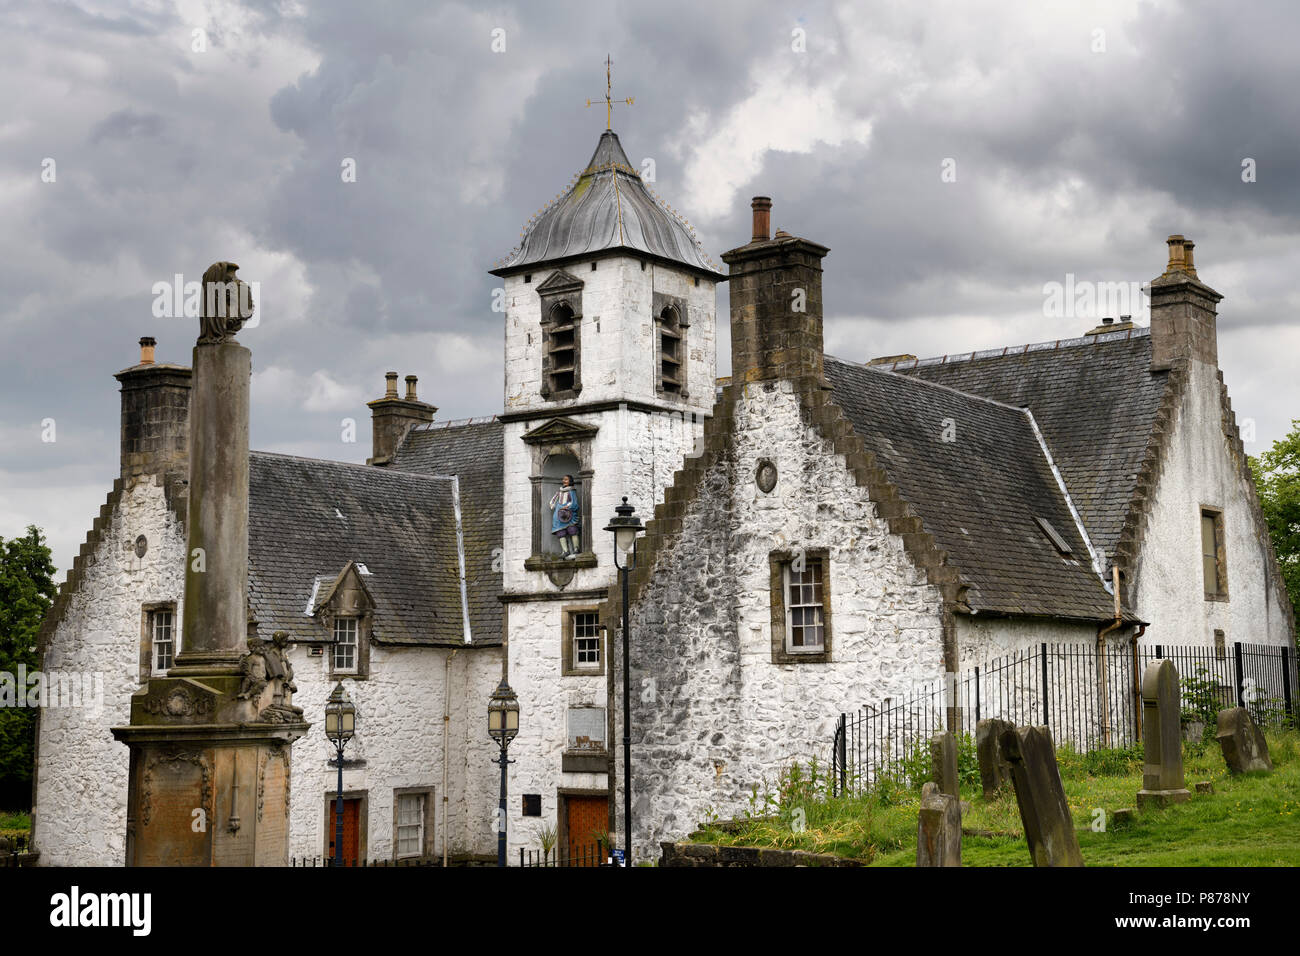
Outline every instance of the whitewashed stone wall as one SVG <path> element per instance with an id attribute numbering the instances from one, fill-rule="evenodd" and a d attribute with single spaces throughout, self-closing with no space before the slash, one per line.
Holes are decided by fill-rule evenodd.
<path id="1" fill-rule="evenodd" d="M 46 865 L 119 866 L 124 862 L 129 753 L 126 746 L 112 738 L 110 727 L 129 724 L 129 696 L 140 688 L 141 607 L 143 603 L 176 601 L 177 634 L 183 613 L 182 600 L 186 541 L 183 528 L 166 505 L 163 488 L 148 476 L 125 488 L 81 581 L 49 643 L 43 668 L 47 672 L 76 672 L 102 676 L 102 707 L 47 708 L 41 713 L 35 816 L 36 842 Z M 134 555 L 137 536 L 145 535 L 149 545 L 142 560 Z"/>
<path id="2" fill-rule="evenodd" d="M 1223 434 L 1221 390 L 1215 367 L 1193 361 L 1159 476 L 1133 576 L 1138 613 L 1152 623 L 1141 643 L 1194 644 L 1214 645 L 1214 629 L 1223 629 L 1228 646 L 1235 641 L 1287 646 L 1292 640 L 1284 609 L 1285 594 L 1275 589 L 1268 569 L 1267 536 L 1262 537 L 1249 503 L 1246 482 Z M 1200 520 L 1202 506 L 1223 510 L 1227 549 L 1228 601 L 1209 601 L 1204 598 Z"/>
<path id="3" fill-rule="evenodd" d="M 748 809 L 751 788 L 775 783 L 783 767 L 814 758 L 825 765 L 838 713 L 887 696 L 899 696 L 918 683 L 944 673 L 940 594 L 914 566 L 844 462 L 804 419 L 789 382 L 748 384 L 735 405 L 735 436 L 729 454 L 714 464 L 687 510 L 680 538 L 658 557 L 653 575 L 632 611 L 634 818 L 639 856 L 653 855 L 658 841 L 681 838 L 713 811 L 726 818 Z M 770 551 L 820 547 L 829 550 L 832 612 L 831 663 L 773 664 L 771 648 Z M 760 493 L 753 478 L 761 457 L 769 458 L 779 467 L 779 482 L 771 495 Z"/>

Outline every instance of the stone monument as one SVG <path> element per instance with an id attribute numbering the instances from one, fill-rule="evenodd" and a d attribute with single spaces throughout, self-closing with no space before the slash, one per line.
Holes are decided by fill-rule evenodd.
<path id="1" fill-rule="evenodd" d="M 961 866 L 961 813 L 959 799 L 941 791 L 938 785 L 932 781 L 924 783 L 918 820 L 917 853 L 916 867 L 952 867 Z"/>
<path id="2" fill-rule="evenodd" d="M 1145 669 L 1141 681 L 1143 746 L 1144 752 L 1143 787 L 1137 794 L 1138 807 L 1163 806 L 1190 800 L 1190 792 L 1186 787 L 1183 767 L 1179 676 L 1172 661 L 1164 659 L 1150 662 Z"/>
<path id="3" fill-rule="evenodd" d="M 254 307 L 247 286 L 235 276 L 238 265 L 220 261 L 204 272 L 201 332 L 193 354 L 187 558 L 181 650 L 165 677 L 154 677 L 131 698 L 130 725 L 111 730 L 130 750 L 126 831 L 126 865 L 208 866 L 287 865 L 290 794 L 290 745 L 309 729 L 291 700 L 294 687 L 282 632 L 268 642 L 257 638 L 247 601 L 250 353 L 233 338 Z"/>
<path id="4" fill-rule="evenodd" d="M 1216 737 L 1221 748 L 1228 770 L 1234 774 L 1253 771 L 1271 771 L 1273 767 L 1266 738 L 1245 707 L 1235 707 L 1218 712 Z"/>
<path id="5" fill-rule="evenodd" d="M 1053 740 L 1048 726 L 1014 728 L 1003 733 L 1001 740 L 1002 749 L 1010 763 L 1018 807 L 1034 867 L 1080 867 L 1084 865 L 1073 822 L 1056 761 Z"/>
<path id="6" fill-rule="evenodd" d="M 983 793 L 986 798 L 991 798 L 1004 786 L 1011 781 L 1011 768 L 999 742 L 1003 734 L 1015 727 L 1010 721 L 997 718 L 986 718 L 978 721 L 976 729 L 976 746 Z"/>
<path id="7" fill-rule="evenodd" d="M 950 730 L 932 736 L 930 743 L 931 769 L 932 779 L 942 792 L 956 798 L 960 798 L 958 767 L 958 748 L 955 736 Z"/>

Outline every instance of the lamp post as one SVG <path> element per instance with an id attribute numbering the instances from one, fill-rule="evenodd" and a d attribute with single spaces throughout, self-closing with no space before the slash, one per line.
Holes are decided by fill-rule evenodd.
<path id="1" fill-rule="evenodd" d="M 506 867 L 506 823 L 507 765 L 514 762 L 507 759 L 507 749 L 519 730 L 519 707 L 516 695 L 504 676 L 491 696 L 488 707 L 488 733 L 499 744 L 500 752 L 498 761 L 501 773 L 497 824 L 498 834 L 498 867 Z"/>
<path id="2" fill-rule="evenodd" d="M 624 785 L 624 820 L 625 826 L 624 865 L 630 867 L 632 863 L 632 834 L 630 752 L 629 633 L 629 573 L 635 566 L 635 545 L 638 534 L 644 530 L 640 519 L 634 516 L 635 510 L 624 495 L 621 505 L 615 507 L 616 513 L 604 530 L 614 533 L 614 562 L 620 573 L 622 588 L 623 730 Z"/>
<path id="3" fill-rule="evenodd" d="M 337 785 L 336 819 L 333 866 L 343 866 L 343 754 L 346 744 L 354 737 L 356 710 L 340 681 L 333 690 L 325 707 L 325 733 L 336 749 L 336 764 L 338 768 Z"/>

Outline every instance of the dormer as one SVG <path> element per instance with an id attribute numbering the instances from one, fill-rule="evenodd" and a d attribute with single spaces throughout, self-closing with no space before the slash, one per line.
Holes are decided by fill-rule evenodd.
<path id="1" fill-rule="evenodd" d="M 366 581 L 370 574 L 365 565 L 351 560 L 333 580 L 317 579 L 317 595 L 311 612 L 321 626 L 326 645 L 330 679 L 352 678 L 363 679 L 369 676 L 369 654 L 373 619 L 376 603 Z"/>

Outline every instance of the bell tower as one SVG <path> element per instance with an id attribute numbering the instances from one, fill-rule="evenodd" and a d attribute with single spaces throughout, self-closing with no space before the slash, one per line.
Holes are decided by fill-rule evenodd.
<path id="1" fill-rule="evenodd" d="M 504 490 L 503 576 L 508 679 L 528 717 L 512 754 L 517 758 L 516 778 L 542 797 L 542 812 L 573 845 L 586 845 L 592 818 L 614 820 L 600 794 L 612 793 L 610 775 L 615 752 L 608 715 L 609 649 L 595 611 L 615 577 L 612 536 L 602 530 L 624 496 L 647 521 L 685 457 L 692 453 L 714 404 L 716 373 L 716 284 L 727 279 L 701 249 L 689 225 L 650 190 L 611 128 L 614 102 L 607 76 L 606 125 L 589 160 L 561 193 L 526 224 L 517 247 L 490 271 L 502 281 L 505 307 Z M 511 840 L 528 840 L 526 827 L 510 826 Z"/>

